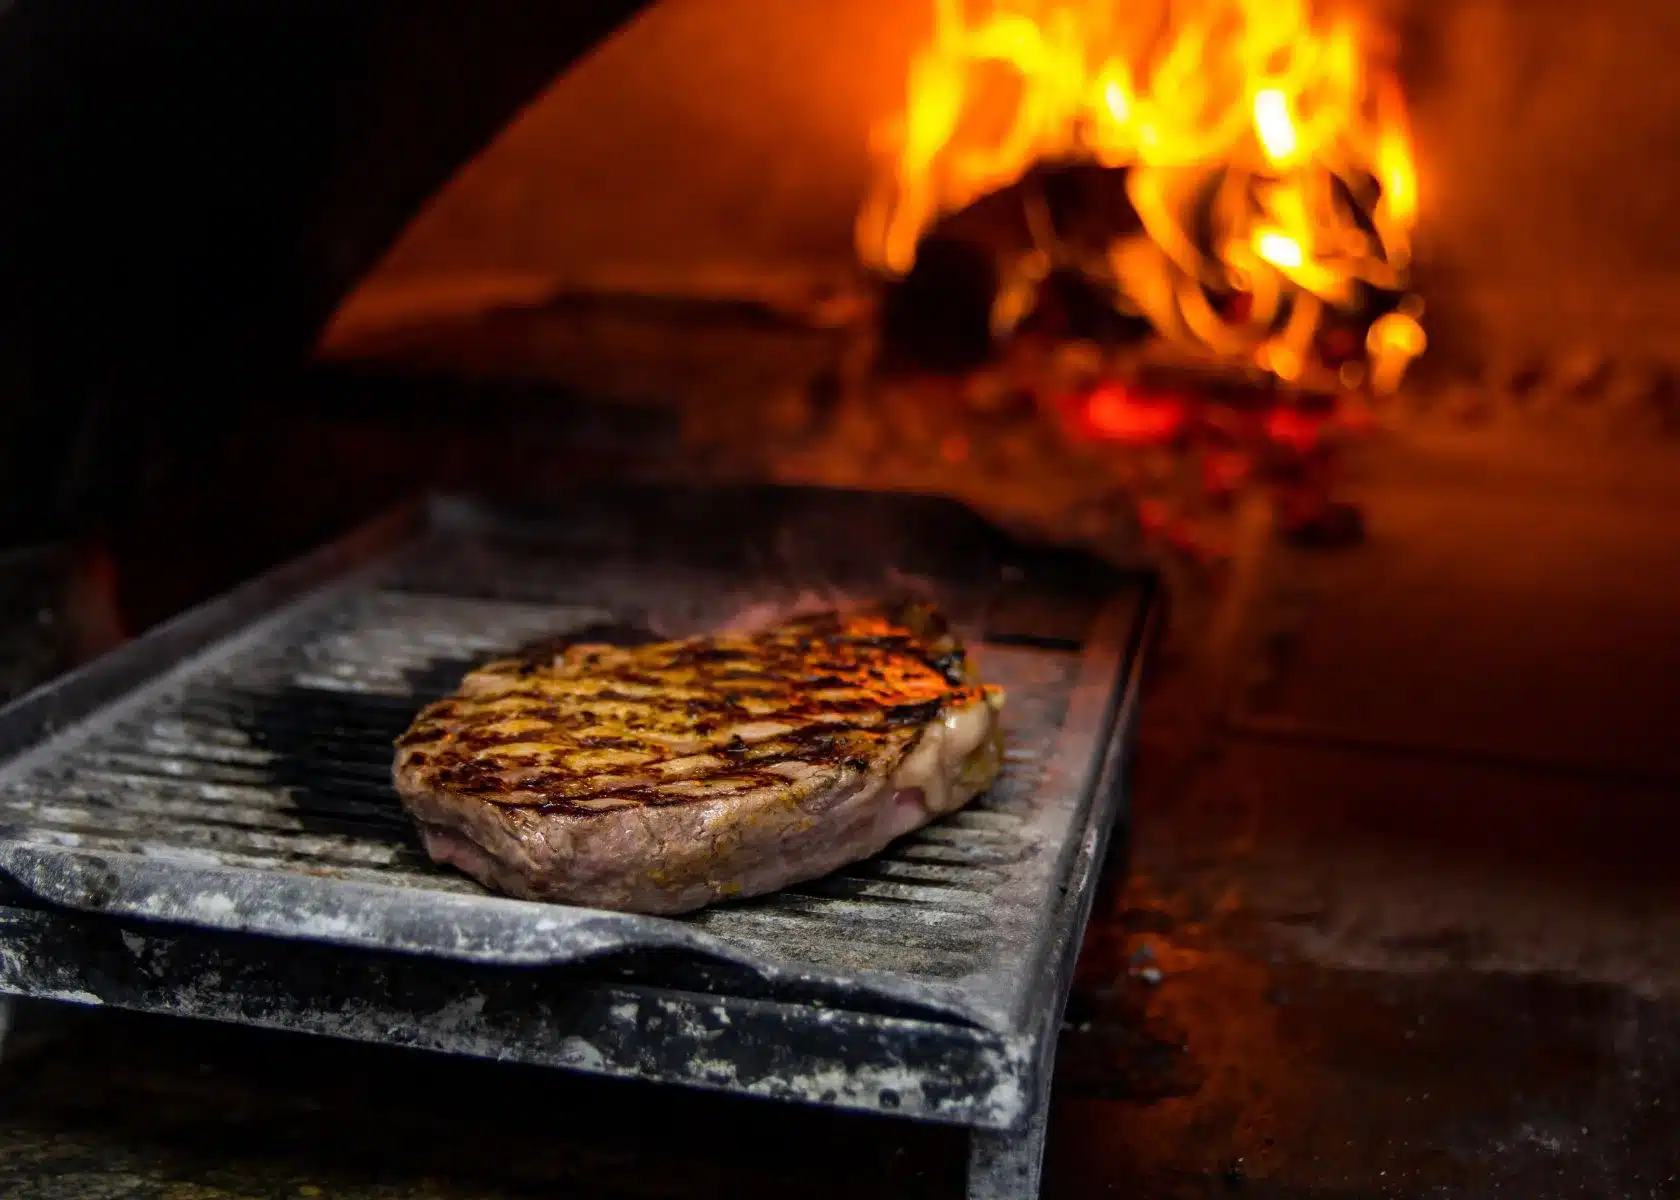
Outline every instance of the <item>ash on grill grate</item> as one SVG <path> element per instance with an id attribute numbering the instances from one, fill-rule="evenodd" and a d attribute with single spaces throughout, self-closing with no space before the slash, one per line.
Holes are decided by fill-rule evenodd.
<path id="1" fill-rule="evenodd" d="M 1037 578 L 959 522 L 946 531 L 928 588 L 970 646 L 983 677 L 1006 688 L 1006 763 L 996 786 L 967 809 L 894 843 L 883 855 L 776 894 L 671 920 L 527 904 L 485 895 L 472 881 L 428 861 L 389 781 L 393 741 L 423 704 L 451 690 L 472 665 L 532 643 L 612 626 L 680 636 L 819 597 L 864 597 L 903 580 L 853 547 L 831 571 L 785 511 L 752 503 L 744 509 L 771 513 L 770 533 L 744 538 L 720 568 L 690 545 L 648 532 L 670 512 L 617 507 L 603 525 L 580 519 L 548 539 L 473 520 L 439 522 L 389 555 L 259 618 L 0 768 L 0 868 L 47 901 L 210 927 L 491 963 L 575 963 L 621 952 L 670 952 L 751 971 L 774 988 L 828 990 L 877 1004 L 908 1004 L 994 1029 L 1014 1026 L 1033 987 L 1089 807 L 1144 591 L 1122 592 L 1054 561 Z M 904 536 L 939 538 L 939 524 L 922 512 L 885 551 L 897 558 Z"/>
<path id="2" fill-rule="evenodd" d="M 290 624 L 207 671 L 190 673 L 63 756 L 4 783 L 0 804 L 7 838 L 88 850 L 325 875 L 406 887 L 474 892 L 473 884 L 429 864 L 389 784 L 391 744 L 420 705 L 450 690 L 471 665 L 520 645 L 593 626 L 640 619 L 606 607 L 541 604 L 378 589 L 350 595 L 344 602 Z M 1040 897 L 1016 895 L 1010 871 L 1033 846 L 1024 836 L 1041 770 L 1039 747 L 1061 722 L 1078 659 L 1070 654 L 983 644 L 974 651 L 985 677 L 1007 688 L 1009 752 L 1002 778 L 978 806 L 908 837 L 883 857 L 754 903 L 699 913 L 692 924 L 750 953 L 844 970 L 890 968 L 926 977 L 956 978 L 986 968 L 999 930 L 1031 917 Z M 529 589 L 540 570 L 503 574 Z M 543 577 L 559 591 L 561 575 Z"/>
<path id="3" fill-rule="evenodd" d="M 1038 1178 L 1055 1033 L 1120 792 L 1155 598 L 1152 586 L 1077 556 L 1025 550 L 955 506 L 879 495 L 747 490 L 709 513 L 680 492 L 522 525 L 483 509 L 434 504 L 424 528 L 404 512 L 158 631 L 1 713 L 0 882 L 0 991 L 421 1048 L 970 1126 L 969 1195 L 1032 1194 Z M 1005 766 L 995 787 L 969 807 L 903 839 L 875 858 L 773 895 L 670 920 L 493 897 L 425 858 L 389 780 L 394 740 L 418 709 L 487 657 L 584 630 L 668 636 L 765 618 L 810 600 L 872 597 L 919 588 L 948 614 L 987 679 L 1007 689 Z"/>

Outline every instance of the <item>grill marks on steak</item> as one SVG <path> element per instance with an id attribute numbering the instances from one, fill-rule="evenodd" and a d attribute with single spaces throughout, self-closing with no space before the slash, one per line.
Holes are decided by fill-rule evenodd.
<path id="1" fill-rule="evenodd" d="M 698 777 L 718 786 L 733 778 L 763 782 L 789 761 L 813 764 L 854 757 L 868 739 L 892 728 L 922 725 L 948 703 L 961 703 L 964 689 L 927 661 L 916 636 L 883 618 L 829 616 L 746 637 L 696 639 L 626 648 L 600 644 L 575 644 L 538 658 L 527 654 L 489 664 L 469 675 L 457 695 L 427 707 L 398 743 L 410 767 L 430 785 L 504 804 L 540 806 L 551 811 L 597 811 L 611 805 L 681 803 L 691 799 L 690 789 L 671 786 Z"/>
<path id="2" fill-rule="evenodd" d="M 455 863 L 492 887 L 529 897 L 655 912 L 681 911 L 727 895 L 748 895 L 825 873 L 958 806 L 989 784 L 998 766 L 995 714 L 1002 695 L 972 683 L 962 649 L 929 609 L 905 609 L 890 613 L 820 614 L 751 635 L 721 635 L 636 645 L 550 644 L 487 665 L 469 674 L 456 694 L 425 708 L 399 742 L 394 778 L 405 803 L 419 819 L 433 858 Z"/>

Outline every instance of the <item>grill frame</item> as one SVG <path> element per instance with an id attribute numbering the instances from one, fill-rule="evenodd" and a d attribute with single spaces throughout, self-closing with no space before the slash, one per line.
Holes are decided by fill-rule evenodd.
<path id="1" fill-rule="evenodd" d="M 974 1194 L 1015 1194 L 1035 1184 L 1055 1031 L 1110 830 L 1118 811 L 1142 668 L 1157 606 L 1153 580 L 1089 568 L 1104 579 L 1078 655 L 1078 671 L 1037 791 L 1060 828 L 1031 921 L 1008 932 L 1021 957 L 950 981 L 765 959 L 685 921 L 534 906 L 462 889 L 406 891 L 303 874 L 257 872 L 0 840 L 0 992 L 224 1020 L 961 1124 L 975 1129 Z M 403 554 L 433 534 L 509 533 L 520 525 L 480 504 L 446 499 L 408 505 L 339 542 L 179 619 L 0 712 L 0 780 L 13 781 L 75 754 L 169 686 L 284 630 L 286 623 L 388 579 Z M 1036 653 L 1073 653 L 1063 632 L 1011 634 L 1044 643 Z"/>

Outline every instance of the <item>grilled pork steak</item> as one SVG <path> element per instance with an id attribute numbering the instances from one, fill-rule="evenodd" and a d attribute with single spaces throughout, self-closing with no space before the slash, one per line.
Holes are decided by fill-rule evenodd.
<path id="1" fill-rule="evenodd" d="M 993 781 L 1001 761 L 997 718 L 1002 692 L 973 683 L 963 649 L 928 608 L 804 617 L 752 635 L 720 635 L 628 646 L 592 642 L 548 647 L 489 664 L 470 673 L 456 694 L 425 708 L 399 742 L 393 777 L 433 859 L 454 865 L 488 886 L 520 897 L 647 913 L 677 913 L 729 897 L 746 897 L 819 876 L 880 851 L 890 841 L 964 805 Z"/>

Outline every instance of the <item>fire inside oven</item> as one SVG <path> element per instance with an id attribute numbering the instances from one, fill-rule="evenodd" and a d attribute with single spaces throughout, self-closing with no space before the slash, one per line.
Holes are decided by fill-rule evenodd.
<path id="1" fill-rule="evenodd" d="M 844 343 L 825 407 L 864 411 L 892 439 L 896 407 L 926 411 L 954 388 L 961 416 L 928 415 L 938 433 L 904 430 L 900 457 L 922 459 L 919 482 L 1061 473 L 1050 463 L 1012 463 L 996 447 L 1044 432 L 1054 441 L 1038 457 L 1092 459 L 1075 491 L 1128 492 L 1149 539 L 1190 557 L 1221 556 L 1220 512 L 1256 485 L 1276 492 L 1289 531 L 1338 540 L 1357 534 L 1357 517 L 1330 496 L 1330 446 L 1396 390 L 1427 342 L 1411 269 L 1420 190 L 1394 39 L 1376 16 L 1297 3 L 1225 2 L 1145 6 L 936 3 L 927 11 L 860 5 L 851 22 L 882 21 L 904 44 L 902 56 L 819 46 L 824 18 L 790 19 L 784 61 L 750 42 L 732 56 L 692 66 L 682 47 L 705 38 L 704 22 L 754 23 L 743 4 L 657 8 L 548 91 L 434 197 L 327 326 L 321 349 L 332 359 L 449 361 L 450 342 L 479 369 L 468 342 L 509 322 L 615 295 L 757 305 Z M 762 408 L 784 475 L 866 476 L 870 452 L 821 414 L 821 387 L 795 380 L 770 383 L 773 396 L 736 397 L 723 439 L 748 426 L 741 409 Z M 806 67 L 898 78 L 841 122 L 833 112 L 822 144 L 800 145 L 804 112 L 781 121 L 739 112 L 758 89 L 802 88 Z M 726 97 L 658 135 L 607 110 L 606 95 L 671 69 L 666 89 L 700 88 L 714 71 L 741 74 Z M 566 353 L 531 325 L 521 368 L 539 373 Z M 579 195 L 571 172 L 593 148 L 609 176 Z M 748 202 L 785 226 L 760 235 L 724 205 Z M 983 426 L 1001 407 L 1029 418 L 1003 437 Z M 834 98 L 802 93 L 786 101 L 820 108 Z M 752 149 L 775 155 L 760 166 L 741 161 Z"/>
<path id="2" fill-rule="evenodd" d="M 664 410 L 681 430 L 683 466 L 726 475 L 939 491 L 1112 557 L 1166 556 L 1171 570 L 1226 571 L 1256 520 L 1297 542 L 1346 546 L 1364 536 L 1363 515 L 1342 489 L 1343 460 L 1427 408 L 1484 417 L 1507 396 L 1522 424 L 1566 418 L 1625 439 L 1671 420 L 1660 298 L 1670 237 L 1648 202 L 1616 189 L 1592 206 L 1573 200 L 1619 169 L 1664 181 L 1638 154 L 1672 108 L 1613 77 L 1614 54 L 1645 54 L 1593 17 L 1595 55 L 1568 54 L 1572 25 L 1550 11 L 1513 14 L 1508 6 L 1200 0 L 1196 3 L 855 3 L 798 17 L 746 0 L 654 6 L 553 82 L 434 193 L 332 314 L 317 348 L 324 363 L 551 386 Z M 1462 55 L 1489 44 L 1500 71 L 1483 73 Z M 1547 88 L 1526 89 L 1521 65 L 1544 61 Z M 1459 393 L 1480 380 L 1494 395 L 1476 402 Z"/>

